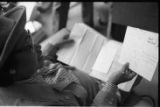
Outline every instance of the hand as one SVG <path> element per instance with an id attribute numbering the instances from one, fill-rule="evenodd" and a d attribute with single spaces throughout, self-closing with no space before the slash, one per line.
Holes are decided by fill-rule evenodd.
<path id="1" fill-rule="evenodd" d="M 54 46 L 58 48 L 59 49 L 63 47 L 64 46 L 69 45 L 74 43 L 74 40 L 69 38 L 70 32 L 71 31 L 66 28 L 63 29 L 58 32 L 60 33 L 57 33 L 54 37 L 55 40 L 53 40 L 54 42 Z"/>
<path id="2" fill-rule="evenodd" d="M 48 56 L 52 57 L 52 61 L 55 62 L 57 61 L 57 55 L 56 54 L 58 50 L 59 52 L 59 49 L 63 48 L 65 46 L 69 46 L 73 44 L 74 42 L 74 40 L 70 39 L 65 39 L 59 42 L 54 45 L 50 44 L 50 50 L 48 47 Z"/>
<path id="3" fill-rule="evenodd" d="M 63 40 L 53 46 L 57 47 L 56 48 L 60 49 L 65 46 L 67 45 L 68 46 L 74 43 L 74 40 L 72 39 L 65 39 L 67 40 Z"/>
<path id="4" fill-rule="evenodd" d="M 108 76 L 108 81 L 112 82 L 113 84 L 117 85 L 123 82 L 129 81 L 129 80 L 133 79 L 133 78 L 136 74 L 136 73 L 129 69 L 129 63 L 125 63 L 127 64 L 124 64 L 120 70 L 114 72 L 110 72 Z"/>

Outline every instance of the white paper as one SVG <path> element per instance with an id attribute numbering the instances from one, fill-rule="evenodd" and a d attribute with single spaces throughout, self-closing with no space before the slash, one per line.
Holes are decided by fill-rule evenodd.
<path id="1" fill-rule="evenodd" d="M 95 71 L 96 71 L 104 73 L 108 73 L 109 70 L 111 66 L 117 50 L 118 48 L 117 43 L 116 45 L 114 41 L 110 41 L 105 44 L 103 46 L 98 56 L 92 69 Z"/>
<path id="2" fill-rule="evenodd" d="M 92 67 L 95 61 L 96 60 L 99 53 L 105 40 L 104 37 L 100 36 L 102 35 L 96 34 L 97 35 L 96 40 L 92 46 L 93 47 L 89 50 L 91 50 L 83 66 L 83 70 L 87 73 L 89 74 L 92 70 Z"/>
<path id="3" fill-rule="evenodd" d="M 75 40 L 75 44 L 73 46 L 69 47 L 66 48 L 66 47 L 58 52 L 58 60 L 63 62 L 69 65 L 74 66 L 84 72 L 89 74 L 91 76 L 101 80 L 105 82 L 105 81 L 109 80 L 107 78 L 107 73 L 109 72 L 118 71 L 122 66 L 123 65 L 117 62 L 120 53 L 119 52 L 121 45 L 121 43 L 113 40 L 109 40 L 104 37 L 93 29 L 81 23 L 76 23 L 71 32 L 70 38 L 72 38 Z M 128 82 L 123 83 L 118 85 L 119 88 L 125 91 L 130 91 L 134 82 L 136 78 L 136 76 L 134 79 Z"/>
<path id="4" fill-rule="evenodd" d="M 124 42 L 122 47 L 121 54 L 119 60 L 120 63 L 123 64 L 127 62 L 131 63 L 130 64 L 130 69 L 134 71 L 141 76 L 150 81 L 151 81 L 156 68 L 158 63 L 158 33 L 155 33 L 151 32 L 136 28 L 131 27 L 127 27 L 127 30 L 125 36 Z"/>
<path id="5" fill-rule="evenodd" d="M 75 24 L 71 32 L 70 38 L 74 39 L 75 40 L 75 44 L 73 46 L 69 47 L 68 48 L 64 47 L 66 49 L 61 49 L 58 53 L 58 60 L 69 65 L 74 66 L 82 71 L 87 72 L 85 73 L 90 73 L 91 71 L 91 69 L 96 59 L 105 39 L 101 34 L 97 32 L 93 29 L 86 25 L 82 23 L 79 23 Z"/>
<path id="6" fill-rule="evenodd" d="M 77 50 L 73 56 L 72 61 L 71 59 L 70 65 L 75 66 L 79 69 L 83 70 L 82 69 L 84 64 L 88 56 L 89 55 L 94 42 L 96 40 L 96 36 L 90 34 L 92 33 L 88 30 L 87 30 L 83 37 L 83 39 L 81 39 L 79 46 Z"/>
<path id="7" fill-rule="evenodd" d="M 80 24 L 75 24 L 71 32 L 70 37 L 72 39 L 75 41 L 73 45 L 74 46 L 64 46 L 64 48 L 63 48 L 57 52 L 58 60 L 64 62 L 62 63 L 70 64 L 71 61 L 74 54 L 78 48 L 81 41 L 81 38 L 82 40 L 84 35 L 85 35 L 87 29 L 85 29 L 81 27 L 80 28 Z"/>

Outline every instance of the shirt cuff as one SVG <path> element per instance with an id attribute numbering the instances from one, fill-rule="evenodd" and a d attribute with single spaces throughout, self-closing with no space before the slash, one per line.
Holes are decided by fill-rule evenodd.
<path id="1" fill-rule="evenodd" d="M 106 90 L 110 91 L 114 93 L 115 91 L 116 93 L 118 89 L 117 85 L 114 84 L 110 82 L 106 82 L 104 85 L 104 88 L 103 86 L 102 91 L 106 91 Z"/>

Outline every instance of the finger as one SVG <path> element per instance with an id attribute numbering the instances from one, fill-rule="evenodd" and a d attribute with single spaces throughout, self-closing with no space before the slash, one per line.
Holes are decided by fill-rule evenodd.
<path id="1" fill-rule="evenodd" d="M 122 72 L 124 72 L 124 73 L 128 70 L 129 66 L 129 63 L 125 63 L 127 64 L 124 64 L 122 68 Z"/>
<path id="2" fill-rule="evenodd" d="M 135 72 L 131 72 L 133 73 L 128 74 L 128 78 L 129 80 L 134 78 L 137 74 Z"/>
<path id="3" fill-rule="evenodd" d="M 74 40 L 70 39 L 68 40 L 63 40 L 63 41 L 56 44 L 57 47 L 60 48 L 66 45 L 74 43 Z"/>
<path id="4" fill-rule="evenodd" d="M 135 73 L 135 72 L 128 68 L 128 73 Z"/>
<path id="5" fill-rule="evenodd" d="M 133 77 L 137 75 L 135 72 L 133 72 L 129 75 L 133 76 Z"/>
<path id="6" fill-rule="evenodd" d="M 128 74 L 132 73 L 133 71 L 132 72 L 129 68 L 127 69 L 126 69 L 125 73 Z"/>
<path id="7" fill-rule="evenodd" d="M 69 34 L 68 34 L 64 36 L 63 39 L 68 39 L 69 38 Z"/>

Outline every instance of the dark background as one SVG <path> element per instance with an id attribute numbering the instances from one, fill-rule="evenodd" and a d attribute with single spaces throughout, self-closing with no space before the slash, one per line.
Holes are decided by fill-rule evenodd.
<path id="1" fill-rule="evenodd" d="M 146 30 L 159 33 L 158 29 L 159 19 L 158 20 L 159 12 L 159 3 L 157 2 L 114 2 L 112 13 L 113 16 L 111 17 L 113 18 L 112 21 L 113 22 L 112 27 L 111 34 L 116 40 L 123 41 L 124 35 L 125 35 L 126 27 L 126 26 L 130 26 L 143 29 Z"/>

